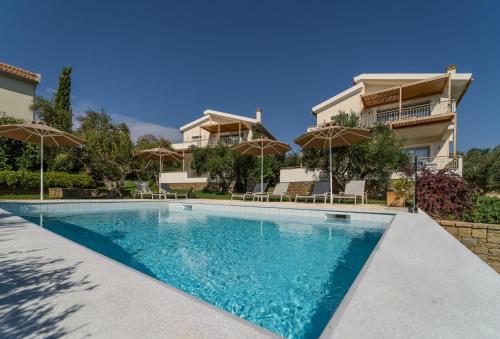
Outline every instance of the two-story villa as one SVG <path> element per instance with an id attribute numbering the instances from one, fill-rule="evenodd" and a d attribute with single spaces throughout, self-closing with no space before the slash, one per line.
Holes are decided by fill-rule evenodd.
<path id="1" fill-rule="evenodd" d="M 162 173 L 160 181 L 170 184 L 177 188 L 189 188 L 193 187 L 199 189 L 205 187 L 207 183 L 207 176 L 198 177 L 190 167 L 192 159 L 190 152 L 190 146 L 203 147 L 210 147 L 215 145 L 220 142 L 227 145 L 233 145 L 243 141 L 252 140 L 256 134 L 274 139 L 274 136 L 266 129 L 262 123 L 262 113 L 260 109 L 257 109 L 255 118 L 251 118 L 243 116 L 208 109 L 203 112 L 203 116 L 179 128 L 182 134 L 182 142 L 172 144 L 173 148 L 184 157 L 181 172 Z"/>
<path id="2" fill-rule="evenodd" d="M 0 112 L 12 117 L 22 119 L 26 122 L 30 122 L 34 120 L 34 115 L 32 107 L 34 100 L 36 88 L 41 80 L 41 75 L 13 66 L 0 62 Z"/>
<path id="3" fill-rule="evenodd" d="M 448 167 L 461 173 L 461 160 L 457 155 L 457 108 L 473 80 L 471 73 L 457 73 L 455 65 L 449 65 L 445 73 L 413 73 L 391 74 L 361 74 L 353 78 L 353 86 L 329 99 L 313 107 L 312 112 L 319 124 L 329 121 L 340 112 L 354 112 L 360 116 L 360 126 L 368 127 L 381 123 L 390 125 L 396 134 L 404 138 L 406 149 L 429 166 L 438 169 Z"/>

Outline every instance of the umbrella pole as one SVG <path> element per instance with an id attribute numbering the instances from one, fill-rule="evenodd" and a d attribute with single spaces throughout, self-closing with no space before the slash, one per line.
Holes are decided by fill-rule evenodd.
<path id="1" fill-rule="evenodd" d="M 261 149 L 261 188 L 260 186 L 261 190 L 262 195 L 263 193 L 263 146 Z"/>
<path id="2" fill-rule="evenodd" d="M 158 189 L 160 189 L 160 179 L 163 168 L 162 165 L 162 156 L 160 153 L 160 172 L 158 178 Z"/>
<path id="3" fill-rule="evenodd" d="M 333 204 L 333 192 L 332 175 L 332 152 L 331 143 L 331 139 L 329 139 L 329 165 L 330 183 L 330 203 Z"/>
<path id="4" fill-rule="evenodd" d="M 40 159 L 41 157 L 40 164 L 40 200 L 43 200 L 43 155 L 44 151 L 43 144 L 43 134 L 41 137 Z"/>

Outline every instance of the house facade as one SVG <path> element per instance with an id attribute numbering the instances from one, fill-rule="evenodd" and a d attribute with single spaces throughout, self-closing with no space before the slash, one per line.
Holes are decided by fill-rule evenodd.
<path id="1" fill-rule="evenodd" d="M 32 107 L 34 100 L 36 88 L 41 80 L 41 75 L 13 66 L 0 62 L 0 114 L 5 114 L 9 116 L 21 119 L 26 122 L 30 122 L 34 120 L 34 113 Z"/>
<path id="2" fill-rule="evenodd" d="M 341 112 L 354 112 L 359 115 L 359 125 L 368 128 L 378 124 L 387 124 L 393 129 L 396 135 L 404 139 L 406 148 L 410 154 L 418 157 L 420 162 L 425 163 L 428 167 L 438 169 L 449 168 L 461 174 L 461 159 L 457 154 L 457 109 L 473 80 L 471 73 L 457 73 L 455 65 L 449 65 L 444 73 L 412 73 L 390 74 L 361 74 L 353 78 L 353 85 L 348 89 L 313 107 L 312 112 L 318 125 L 332 120 L 333 117 Z"/>
<path id="3" fill-rule="evenodd" d="M 231 146 L 241 142 L 253 139 L 258 134 L 274 140 L 274 136 L 266 129 L 262 123 L 262 113 L 260 109 L 256 110 L 255 118 L 247 117 L 208 109 L 203 112 L 203 116 L 179 128 L 182 135 L 182 142 L 171 144 L 172 148 L 185 158 L 182 163 L 182 171 L 176 172 L 161 173 L 160 181 L 171 184 L 175 188 L 192 188 L 201 189 L 205 187 L 208 181 L 207 176 L 197 176 L 195 172 L 190 168 L 192 159 L 190 149 L 192 146 L 201 147 L 211 147 L 221 143 Z"/>

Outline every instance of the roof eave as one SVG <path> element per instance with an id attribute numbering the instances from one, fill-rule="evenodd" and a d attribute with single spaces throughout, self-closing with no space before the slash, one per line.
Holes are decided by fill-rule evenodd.
<path id="1" fill-rule="evenodd" d="M 338 102 L 339 102 L 345 99 L 345 98 L 361 92 L 363 88 L 363 84 L 355 84 L 355 85 L 332 97 L 327 100 L 324 101 L 317 105 L 312 108 L 312 114 L 315 115 L 327 108 L 332 106 Z"/>
<path id="2" fill-rule="evenodd" d="M 209 117 L 205 116 L 202 117 L 197 119 L 187 124 L 180 127 L 180 131 L 183 132 L 195 126 L 200 123 L 202 123 L 206 121 L 208 121 Z"/>
<path id="3" fill-rule="evenodd" d="M 255 119 L 242 116 L 224 112 L 208 109 L 204 111 L 204 115 L 214 115 L 226 118 L 238 120 L 254 124 L 258 123 L 256 119 Z"/>

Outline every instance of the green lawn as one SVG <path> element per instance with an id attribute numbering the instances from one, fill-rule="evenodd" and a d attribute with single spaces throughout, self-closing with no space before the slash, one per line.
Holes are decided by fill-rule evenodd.
<path id="1" fill-rule="evenodd" d="M 230 200 L 232 194 L 228 193 L 224 193 L 204 192 L 199 191 L 194 194 L 196 194 L 196 198 L 203 199 L 213 199 Z M 384 199 L 368 199 L 367 203 L 370 204 L 384 205 L 386 204 L 386 200 Z M 353 204 L 353 200 L 341 200 L 341 204 Z M 338 201 L 334 201 L 334 203 L 338 203 Z M 185 191 L 181 192 L 185 194 Z M 293 198 L 292 196 L 292 200 L 293 202 Z"/>
<path id="2" fill-rule="evenodd" d="M 196 198 L 203 199 L 213 199 L 228 200 L 231 198 L 231 194 L 229 193 L 208 192 L 207 192 L 197 191 L 196 193 L 195 191 Z"/>
<path id="3" fill-rule="evenodd" d="M 231 196 L 231 193 L 208 192 L 196 191 L 196 198 L 201 199 L 211 199 L 230 200 Z M 39 199 L 39 194 L 5 194 L 0 196 L 0 200 L 30 199 Z M 135 188 L 135 181 L 126 181 L 123 190 L 126 196 L 131 196 L 131 194 Z M 368 199 L 367 203 L 370 204 L 385 205 L 387 200 L 383 199 Z M 345 205 L 353 204 L 353 200 L 341 200 L 341 204 L 347 204 Z M 173 190 L 179 193 L 186 193 L 186 190 Z M 48 199 L 48 194 L 44 194 L 44 199 Z M 338 201 L 334 201 L 334 203 L 338 203 Z M 154 188 L 151 189 L 155 190 Z M 293 202 L 293 196 L 292 199 Z"/>

